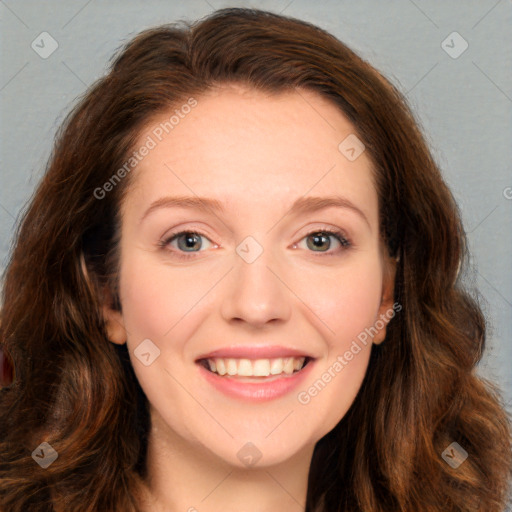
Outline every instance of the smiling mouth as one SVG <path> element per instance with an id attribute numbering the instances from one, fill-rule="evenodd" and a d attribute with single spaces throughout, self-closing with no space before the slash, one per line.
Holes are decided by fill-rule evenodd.
<path id="1" fill-rule="evenodd" d="M 197 363 L 216 375 L 224 377 L 248 377 L 252 378 L 285 377 L 300 372 L 312 359 L 312 357 L 290 357 L 265 359 L 227 358 L 210 358 L 197 360 Z"/>

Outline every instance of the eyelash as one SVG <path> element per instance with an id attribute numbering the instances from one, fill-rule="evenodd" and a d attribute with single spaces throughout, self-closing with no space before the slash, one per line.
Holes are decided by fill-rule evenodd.
<path id="1" fill-rule="evenodd" d="M 345 235 L 342 231 L 327 229 L 317 229 L 306 234 L 301 240 L 315 234 L 322 234 L 335 237 L 340 242 L 341 246 L 336 252 L 320 252 L 316 255 L 335 256 L 344 251 L 352 247 L 352 243 Z M 159 247 L 164 250 L 168 250 L 167 246 L 181 235 L 186 234 L 190 234 L 199 235 L 203 237 L 208 238 L 207 236 L 199 231 L 187 230 L 182 230 L 171 234 L 157 243 Z M 176 253 L 176 256 L 180 259 L 187 260 L 193 258 L 192 254 L 196 254 L 201 251 L 192 251 L 188 253 L 180 251 L 171 251 Z M 318 251 L 310 251 L 314 253 Z"/>

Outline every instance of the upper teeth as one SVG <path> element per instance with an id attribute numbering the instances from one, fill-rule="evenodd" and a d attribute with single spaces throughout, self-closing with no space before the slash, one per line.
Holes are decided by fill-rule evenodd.
<path id="1" fill-rule="evenodd" d="M 261 376 L 265 377 L 271 375 L 277 375 L 282 373 L 291 374 L 296 370 L 300 370 L 305 362 L 306 357 L 288 357 L 286 358 L 264 359 L 253 360 L 247 359 L 219 358 L 207 359 L 208 364 L 211 371 L 223 375 L 227 374 L 231 376 L 237 375 L 240 376 Z"/>

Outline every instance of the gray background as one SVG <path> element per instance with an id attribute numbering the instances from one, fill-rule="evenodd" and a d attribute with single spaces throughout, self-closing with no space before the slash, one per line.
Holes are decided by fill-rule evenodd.
<path id="1" fill-rule="evenodd" d="M 218 8 L 233 6 L 258 7 L 309 21 L 330 31 L 384 73 L 405 94 L 425 132 L 433 153 L 461 208 L 469 239 L 473 265 L 468 282 L 481 291 L 482 304 L 490 324 L 487 352 L 478 372 L 500 383 L 509 409 L 512 404 L 512 382 L 510 369 L 512 360 L 512 201 L 511 144 L 512 122 L 512 4 L 511 0 L 449 1 L 395 0 L 379 1 L 315 1 L 301 0 L 224 2 L 220 0 L 197 0 L 186 2 L 154 0 L 145 1 L 57 0 L 0 0 L 1 67 L 0 84 L 0 272 L 5 268 L 17 217 L 36 186 L 49 156 L 55 132 L 65 115 L 92 82 L 103 74 L 114 51 L 140 30 L 159 24 L 183 19 L 195 20 Z M 453 58 L 443 49 L 442 43 L 456 30 L 469 46 L 459 57 Z M 41 32 L 48 32 L 58 43 L 58 49 L 44 60 L 30 45 L 39 42 Z M 446 40 L 451 52 L 461 52 L 463 40 L 451 37 Z"/>

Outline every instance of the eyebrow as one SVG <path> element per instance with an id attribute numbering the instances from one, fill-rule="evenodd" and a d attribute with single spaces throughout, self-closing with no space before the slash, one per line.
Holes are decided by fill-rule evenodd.
<path id="1" fill-rule="evenodd" d="M 218 212 L 225 213 L 225 209 L 222 203 L 218 199 L 194 196 L 170 196 L 160 198 L 154 201 L 139 220 L 139 224 L 153 212 L 159 209 L 176 207 L 179 208 L 194 209 L 206 212 Z M 369 221 L 364 212 L 348 199 L 340 196 L 329 196 L 323 197 L 309 196 L 298 198 L 292 205 L 287 214 L 298 214 L 311 213 L 326 208 L 333 207 L 347 209 L 351 210 L 363 219 L 371 230 Z"/>

